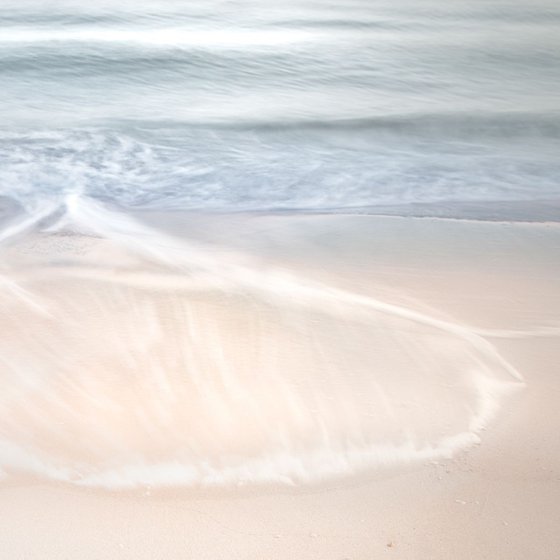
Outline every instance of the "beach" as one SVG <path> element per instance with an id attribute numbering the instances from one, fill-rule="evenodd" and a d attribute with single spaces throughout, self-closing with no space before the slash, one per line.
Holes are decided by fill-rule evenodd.
<path id="1" fill-rule="evenodd" d="M 260 558 L 289 559 L 552 558 L 560 543 L 556 530 L 560 492 L 560 446 L 557 439 L 560 294 L 560 227 L 551 221 L 538 223 L 336 214 L 274 213 L 201 214 L 115 211 L 92 202 L 76 201 L 63 215 L 23 226 L 2 243 L 2 353 L 5 394 L 0 402 L 3 477 L 0 488 L 0 549 L 5 558 Z M 9 224 L 24 223 L 15 215 Z"/>
<path id="2" fill-rule="evenodd" d="M 250 0 L 1 0 L 0 21 L 0 560 L 553 560 L 559 556 L 560 496 L 560 158 L 560 12 L 557 0 L 425 0 L 287 0 L 281 4 Z"/>

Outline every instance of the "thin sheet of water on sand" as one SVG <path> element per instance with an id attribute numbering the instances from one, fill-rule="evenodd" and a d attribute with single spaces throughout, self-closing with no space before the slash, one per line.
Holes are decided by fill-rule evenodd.
<path id="1" fill-rule="evenodd" d="M 128 218 L 89 204 L 72 217 L 88 235 L 56 231 L 30 234 L 4 250 L 0 292 L 2 384 L 6 388 L 0 400 L 0 465 L 5 472 L 23 472 L 83 485 L 124 488 L 142 485 L 220 485 L 277 482 L 312 482 L 377 466 L 395 465 L 445 456 L 474 443 L 506 393 L 523 385 L 518 374 L 483 337 L 463 326 L 283 271 L 264 269 L 247 257 L 223 248 L 212 251 L 154 231 Z"/>

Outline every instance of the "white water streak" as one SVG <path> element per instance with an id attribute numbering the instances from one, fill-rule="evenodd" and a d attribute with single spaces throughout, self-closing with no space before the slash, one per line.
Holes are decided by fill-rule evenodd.
<path id="1" fill-rule="evenodd" d="M 254 293 L 258 293 L 267 300 L 281 298 L 284 303 L 301 305 L 336 315 L 344 315 L 370 309 L 405 319 L 455 335 L 469 342 L 476 349 L 499 364 L 517 380 L 522 380 L 521 374 L 497 352 L 493 346 L 482 337 L 494 331 L 482 330 L 432 317 L 411 309 L 384 302 L 368 296 L 364 296 L 303 279 L 283 271 L 261 270 L 254 263 L 251 267 L 234 263 L 230 257 L 221 254 L 219 258 L 188 243 L 154 230 L 130 217 L 107 209 L 96 202 L 73 196 L 67 199 L 67 217 L 79 226 L 85 226 L 95 233 L 105 235 L 142 255 L 148 256 L 173 268 L 193 271 L 203 271 L 220 284 L 226 281 L 231 287 L 248 289 Z M 497 331 L 497 336 L 503 336 L 505 331 Z M 538 328 L 534 333 L 541 334 Z M 532 337 L 534 331 L 528 331 Z"/>

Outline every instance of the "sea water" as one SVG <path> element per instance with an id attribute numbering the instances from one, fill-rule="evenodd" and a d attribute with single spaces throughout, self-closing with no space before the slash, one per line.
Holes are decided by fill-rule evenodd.
<path id="1" fill-rule="evenodd" d="M 130 207 L 203 210 L 356 209 L 392 205 L 423 203 L 554 200 L 560 193 L 560 8 L 555 0 L 530 2 L 493 0 L 426 1 L 342 0 L 290 0 L 278 4 L 260 0 L 118 0 L 84 2 L 77 0 L 4 0 L 0 6 L 0 192 L 29 208 L 46 200 L 60 202 L 69 194 L 78 194 Z"/>

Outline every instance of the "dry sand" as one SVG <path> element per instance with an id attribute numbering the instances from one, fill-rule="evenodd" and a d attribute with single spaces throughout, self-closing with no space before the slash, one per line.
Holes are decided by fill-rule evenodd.
<path id="1" fill-rule="evenodd" d="M 525 387 L 505 397 L 496 416 L 481 433 L 481 443 L 456 453 L 452 459 L 429 459 L 388 468 L 356 468 L 356 472 L 310 484 L 185 489 L 144 485 L 132 490 L 87 489 L 9 470 L 0 488 L 0 558 L 275 559 L 367 560 L 392 557 L 402 559 L 548 559 L 556 557 L 560 548 L 560 451 L 558 398 L 560 394 L 560 345 L 556 329 L 560 320 L 560 227 L 553 224 L 517 224 L 360 216 L 217 216 L 198 219 L 182 216 L 141 215 L 140 219 L 181 238 L 188 238 L 225 262 L 243 263 L 248 253 L 261 270 L 282 270 L 282 274 L 383 302 L 481 333 L 524 378 Z M 21 354 L 20 346 L 38 353 L 38 340 L 52 348 L 65 332 L 46 332 L 40 310 L 15 317 L 5 311 L 24 297 L 37 306 L 61 289 L 52 283 L 53 271 L 71 271 L 72 282 L 65 284 L 67 300 L 95 273 L 98 279 L 110 273 L 106 265 L 95 268 L 94 262 L 116 262 L 109 294 L 120 303 L 119 283 L 124 276 L 154 283 L 168 282 L 168 289 L 175 289 L 173 275 L 161 275 L 158 268 L 132 257 L 126 263 L 122 252 L 98 238 L 35 234 L 17 240 L 2 251 L 4 289 L 2 340 Z M 16 427 L 48 450 L 79 452 L 90 461 L 96 459 L 102 440 L 97 438 L 93 447 L 75 445 L 72 440 L 92 440 L 81 423 L 60 431 L 72 435 L 64 443 L 43 420 L 22 415 Z M 100 279 L 87 291 L 89 300 L 109 297 Z M 220 453 L 220 446 L 212 449 L 201 424 L 198 445 L 208 453 Z M 213 316 L 231 322 L 231 302 L 212 311 Z M 3 434 L 11 430 L 7 413 L 19 414 L 3 402 Z M 269 336 L 277 340 L 274 315 L 267 314 Z M 301 358 L 310 362 L 304 371 L 316 376 L 304 343 Z M 107 327 L 110 333 L 110 319 L 102 316 L 94 320 Z M 435 437 L 429 422 L 423 429 L 427 439 Z M 43 412 L 58 411 L 52 402 L 45 402 Z M 270 399 L 263 388 L 251 397 Z M 256 427 L 251 443 L 264 436 Z M 142 452 L 156 452 L 142 440 Z M 369 426 L 377 436 L 387 428 Z M 250 370 L 250 360 L 235 365 Z M 296 426 L 305 437 L 305 422 Z M 384 357 L 398 363 L 393 353 Z M 98 339 L 91 347 L 107 343 Z M 426 419 L 434 412 L 424 409 Z"/>

